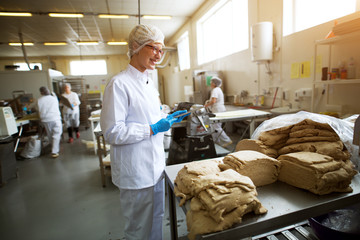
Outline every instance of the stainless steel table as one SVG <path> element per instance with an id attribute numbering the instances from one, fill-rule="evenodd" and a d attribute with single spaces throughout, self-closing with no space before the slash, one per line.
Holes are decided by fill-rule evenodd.
<path id="1" fill-rule="evenodd" d="M 216 113 L 216 117 L 209 118 L 212 123 L 219 123 L 236 121 L 240 121 L 245 120 L 250 121 L 250 136 L 251 136 L 255 129 L 255 119 L 265 118 L 269 118 L 272 114 L 268 112 L 259 110 L 251 109 L 241 109 L 239 110 L 229 111 L 218 113 Z M 185 127 L 186 125 L 186 121 L 183 121 L 179 123 L 174 123 L 171 128 L 181 127 Z"/>
<path id="2" fill-rule="evenodd" d="M 265 215 L 256 215 L 252 213 L 246 214 L 243 218 L 242 223 L 236 225 L 232 228 L 219 232 L 197 236 L 197 239 L 211 239 L 215 240 L 232 239 L 239 239 L 256 235 L 267 232 L 306 220 L 307 219 L 316 216 L 360 202 L 360 175 L 358 174 L 353 178 L 351 186 L 353 189 L 353 193 L 334 193 L 322 196 L 319 196 L 309 192 L 286 184 L 279 181 L 269 185 L 257 188 L 258 198 L 268 211 Z M 176 198 L 173 191 L 174 187 L 174 181 L 178 172 L 185 164 L 167 166 L 165 170 L 166 178 L 166 183 L 168 190 L 169 208 L 171 235 L 171 239 L 178 239 L 177 227 L 176 204 L 179 204 L 179 199 Z M 185 214 L 188 207 L 183 207 Z"/>

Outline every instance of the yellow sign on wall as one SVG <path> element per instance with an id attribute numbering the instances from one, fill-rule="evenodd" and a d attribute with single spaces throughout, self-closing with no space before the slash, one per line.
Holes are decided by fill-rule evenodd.
<path id="1" fill-rule="evenodd" d="M 306 61 L 301 63 L 300 72 L 300 77 L 303 78 L 309 78 L 310 76 L 310 61 Z"/>
<path id="2" fill-rule="evenodd" d="M 300 64 L 298 63 L 292 63 L 291 68 L 291 79 L 294 79 L 299 78 L 300 74 Z"/>

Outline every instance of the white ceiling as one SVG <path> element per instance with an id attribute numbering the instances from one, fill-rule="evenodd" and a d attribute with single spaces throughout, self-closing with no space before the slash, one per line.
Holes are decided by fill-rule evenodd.
<path id="1" fill-rule="evenodd" d="M 23 54 L 21 47 L 8 46 L 8 42 L 20 42 L 20 32 L 24 42 L 34 42 L 35 46 L 29 46 L 25 47 L 27 56 L 59 56 L 102 55 L 123 54 L 127 52 L 127 46 L 107 46 L 106 41 L 126 41 L 131 30 L 139 22 L 139 18 L 134 16 L 127 19 L 100 19 L 95 15 L 99 13 L 122 14 L 138 15 L 138 0 L 0 0 L 0 11 L 12 11 L 40 13 L 44 14 L 35 14 L 31 17 L 6 17 L 0 16 L 0 57 L 21 57 Z M 161 29 L 165 36 L 165 40 L 170 37 L 189 19 L 205 0 L 140 0 L 140 15 L 172 15 L 172 20 L 152 20 L 140 19 L 141 23 L 155 25 Z M 70 18 L 52 18 L 45 14 L 49 12 L 76 13 L 74 12 L 90 13 L 83 18 L 76 19 Z M 78 46 L 73 43 L 76 41 L 98 41 L 103 42 L 96 46 Z M 43 46 L 42 42 L 55 42 L 58 41 L 64 41 L 68 42 L 68 46 Z"/>

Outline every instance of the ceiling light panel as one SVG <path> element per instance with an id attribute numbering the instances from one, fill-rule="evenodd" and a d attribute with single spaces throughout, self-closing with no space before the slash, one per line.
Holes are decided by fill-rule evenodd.
<path id="1" fill-rule="evenodd" d="M 63 46 L 68 44 L 65 42 L 45 42 L 44 45 L 47 46 Z"/>
<path id="2" fill-rule="evenodd" d="M 83 18 L 84 16 L 84 14 L 80 13 L 49 13 L 48 15 L 51 17 L 69 18 Z"/>
<path id="3" fill-rule="evenodd" d="M 22 46 L 22 44 L 21 43 L 17 43 L 13 42 L 14 43 L 9 43 L 10 46 Z M 35 44 L 28 42 L 24 42 L 23 45 L 26 46 L 32 46 Z"/>
<path id="4" fill-rule="evenodd" d="M 8 16 L 23 17 L 31 17 L 32 15 L 31 13 L 25 12 L 0 12 L 0 16 Z"/>
<path id="5" fill-rule="evenodd" d="M 128 43 L 124 41 L 111 41 L 106 43 L 109 45 L 127 45 Z"/>
<path id="6" fill-rule="evenodd" d="M 129 15 L 125 15 L 111 14 L 99 14 L 98 17 L 100 18 L 104 18 L 119 19 L 128 19 L 129 17 Z"/>

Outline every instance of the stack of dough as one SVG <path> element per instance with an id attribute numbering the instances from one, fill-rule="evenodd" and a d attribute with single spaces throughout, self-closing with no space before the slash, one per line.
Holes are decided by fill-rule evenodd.
<path id="1" fill-rule="evenodd" d="M 190 209 L 186 215 L 189 234 L 189 239 L 195 239 L 196 234 L 204 234 L 224 230 L 229 228 L 233 225 L 242 221 L 242 216 L 249 212 L 254 212 L 259 215 L 268 212 L 261 204 L 257 197 L 257 192 L 255 186 L 249 177 L 243 176 L 231 169 L 221 171 L 217 165 L 221 162 L 210 160 L 205 160 L 187 164 L 179 171 L 175 181 L 176 185 L 174 191 L 176 196 L 182 197 L 182 205 L 185 199 L 192 198 L 190 205 Z"/>
<path id="2" fill-rule="evenodd" d="M 255 139 L 244 139 L 240 141 L 239 141 L 236 146 L 235 151 L 247 150 L 251 150 L 259 152 L 264 154 L 268 156 L 273 158 L 277 158 L 278 154 L 277 150 L 265 145 L 262 141 Z"/>
<path id="3" fill-rule="evenodd" d="M 279 149 L 284 146 L 285 146 L 287 139 L 288 141 L 290 131 L 292 126 L 293 125 L 289 126 L 288 126 L 271 130 L 263 132 L 259 135 L 259 139 L 262 143 L 270 148 L 275 149 Z"/>
<path id="4" fill-rule="evenodd" d="M 354 169 L 354 166 L 350 160 L 350 154 L 337 134 L 329 124 L 316 122 L 310 119 L 306 119 L 295 124 L 262 132 L 257 140 L 242 140 L 237 145 L 237 150 L 253 150 L 270 156 L 274 156 L 275 150 L 279 156 L 273 157 L 278 159 L 281 164 L 279 180 L 300 188 L 306 189 L 316 194 L 322 195 L 333 192 L 347 192 L 352 190 L 349 186 L 353 176 L 357 173 Z M 257 175 L 251 176 L 239 171 L 240 173 L 250 177 L 258 187 L 258 183 L 256 179 Z M 241 159 L 241 155 L 239 155 L 238 159 Z M 230 165 L 234 163 L 227 163 Z"/>
<path id="5" fill-rule="evenodd" d="M 335 142 L 340 140 L 339 136 L 336 133 L 329 124 L 316 122 L 310 119 L 306 119 L 296 124 L 263 132 L 259 136 L 259 140 L 265 145 L 271 148 L 276 149 L 280 151 L 283 147 L 288 146 L 294 144 L 309 142 Z"/>
<path id="6" fill-rule="evenodd" d="M 346 161 L 346 160 L 350 159 L 350 155 L 348 151 L 344 149 L 344 145 L 342 141 L 338 140 L 340 141 L 330 142 L 325 141 L 313 142 L 308 142 L 293 144 L 286 146 L 285 146 L 278 151 L 279 155 L 281 155 L 294 152 L 313 152 L 329 156 L 334 158 L 334 159 Z"/>
<path id="7" fill-rule="evenodd" d="M 224 164 L 220 165 L 221 168 L 224 169 L 230 168 L 245 176 L 249 177 L 257 187 L 267 185 L 277 181 L 280 169 L 280 163 L 278 160 L 256 151 L 248 150 L 244 150 L 228 154 L 223 160 Z"/>
<path id="8" fill-rule="evenodd" d="M 180 202 L 180 206 L 184 205 L 186 201 L 192 198 L 198 190 L 194 188 L 193 181 L 201 176 L 206 176 L 206 175 L 219 173 L 221 171 L 218 165 L 222 162 L 219 160 L 206 160 L 204 161 L 195 161 L 185 165 L 178 173 L 174 182 L 175 184 L 174 188 L 174 192 L 176 196 L 181 198 Z"/>
<path id="9" fill-rule="evenodd" d="M 350 159 L 350 155 L 343 143 L 335 131 L 331 127 L 329 124 L 316 122 L 310 119 L 306 119 L 296 124 L 263 132 L 259 135 L 259 139 L 248 139 L 239 141 L 236 148 L 237 151 L 242 150 L 254 150 L 265 154 L 271 157 L 276 158 L 281 155 L 296 152 L 314 152 L 332 157 L 337 160 L 341 160 L 346 161 Z"/>
<path id="10" fill-rule="evenodd" d="M 308 190 L 316 194 L 322 195 L 334 192 L 351 192 L 352 188 L 349 186 L 353 176 L 357 173 L 353 169 L 350 161 L 344 162 L 335 160 L 331 157 L 313 152 L 296 152 L 282 155 L 278 158 L 281 163 L 281 169 L 279 177 L 279 180 L 296 187 Z"/>
<path id="11" fill-rule="evenodd" d="M 341 160 L 345 161 L 350 159 L 350 155 L 348 151 L 347 151 L 339 137 L 333 129 L 328 124 L 315 122 L 309 119 L 306 119 L 301 122 L 293 126 L 289 134 L 289 137 L 284 146 L 278 150 L 279 155 L 295 152 L 303 151 L 308 152 L 314 152 L 332 157 L 337 160 Z"/>

